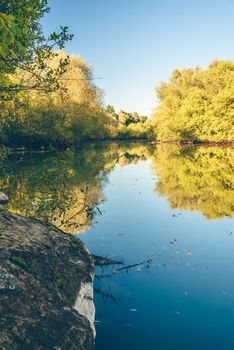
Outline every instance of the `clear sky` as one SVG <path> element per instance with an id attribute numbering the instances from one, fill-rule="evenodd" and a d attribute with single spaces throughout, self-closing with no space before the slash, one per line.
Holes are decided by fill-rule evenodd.
<path id="1" fill-rule="evenodd" d="M 52 12 L 43 19 L 43 25 L 47 33 L 56 29 L 61 25 L 69 25 L 70 32 L 75 35 L 73 41 L 67 44 L 66 49 L 67 53 L 80 54 L 92 66 L 95 76 L 104 78 L 96 82 L 105 91 L 105 104 L 113 104 L 117 111 L 120 109 L 149 115 L 156 104 L 155 86 L 168 79 L 173 69 L 198 66 L 206 67 L 213 59 L 229 59 L 234 60 L 234 0 L 48 0 Z"/>

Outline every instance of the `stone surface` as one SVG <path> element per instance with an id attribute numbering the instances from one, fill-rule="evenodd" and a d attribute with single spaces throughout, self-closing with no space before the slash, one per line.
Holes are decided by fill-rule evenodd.
<path id="1" fill-rule="evenodd" d="M 0 216 L 0 297 L 1 301 L 0 308 L 0 338 L 1 350 L 42 350 L 46 349 L 67 350 L 86 350 L 93 349 L 94 339 L 94 330 L 93 326 L 94 314 L 92 287 L 92 281 L 94 273 L 94 266 L 90 255 L 82 242 L 78 239 L 63 233 L 49 224 L 43 224 L 36 220 L 27 218 L 1 211 Z"/>

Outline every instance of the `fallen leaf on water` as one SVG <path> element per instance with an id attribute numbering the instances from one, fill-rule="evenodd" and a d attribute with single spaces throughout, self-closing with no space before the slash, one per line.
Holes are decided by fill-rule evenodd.
<path id="1" fill-rule="evenodd" d="M 185 254 L 189 256 L 192 256 L 193 253 L 192 252 L 190 249 L 186 249 L 185 251 L 184 249 Z"/>
<path id="2" fill-rule="evenodd" d="M 175 309 L 175 313 L 178 315 L 181 315 L 180 311 L 176 310 Z"/>

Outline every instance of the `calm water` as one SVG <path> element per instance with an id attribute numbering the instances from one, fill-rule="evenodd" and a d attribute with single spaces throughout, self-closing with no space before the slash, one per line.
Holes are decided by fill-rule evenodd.
<path id="1" fill-rule="evenodd" d="M 50 221 L 70 233 L 78 234 L 92 253 L 122 261 L 127 265 L 140 264 L 126 270 L 115 271 L 119 266 L 97 268 L 95 283 L 96 329 L 97 333 L 95 350 L 117 350 L 121 349 L 148 350 L 195 349 L 234 350 L 234 262 L 233 185 L 233 150 L 228 148 L 194 148 L 171 146 L 158 146 L 139 144 L 103 144 L 88 146 L 81 151 L 70 151 L 58 154 L 27 156 L 13 156 L 8 162 L 0 176 L 1 187 L 10 197 L 9 210 L 26 215 L 33 215 Z"/>

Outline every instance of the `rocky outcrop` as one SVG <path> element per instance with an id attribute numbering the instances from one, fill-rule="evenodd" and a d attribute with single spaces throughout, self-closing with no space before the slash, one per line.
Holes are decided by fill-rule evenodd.
<path id="1" fill-rule="evenodd" d="M 46 349 L 75 350 L 86 350 L 93 349 L 94 339 L 94 310 L 92 288 L 92 281 L 94 273 L 94 266 L 89 253 L 81 241 L 62 232 L 49 224 L 45 224 L 34 219 L 30 219 L 6 212 L 0 211 L 0 297 L 1 301 L 0 308 L 0 338 L 1 350 L 42 350 Z"/>

